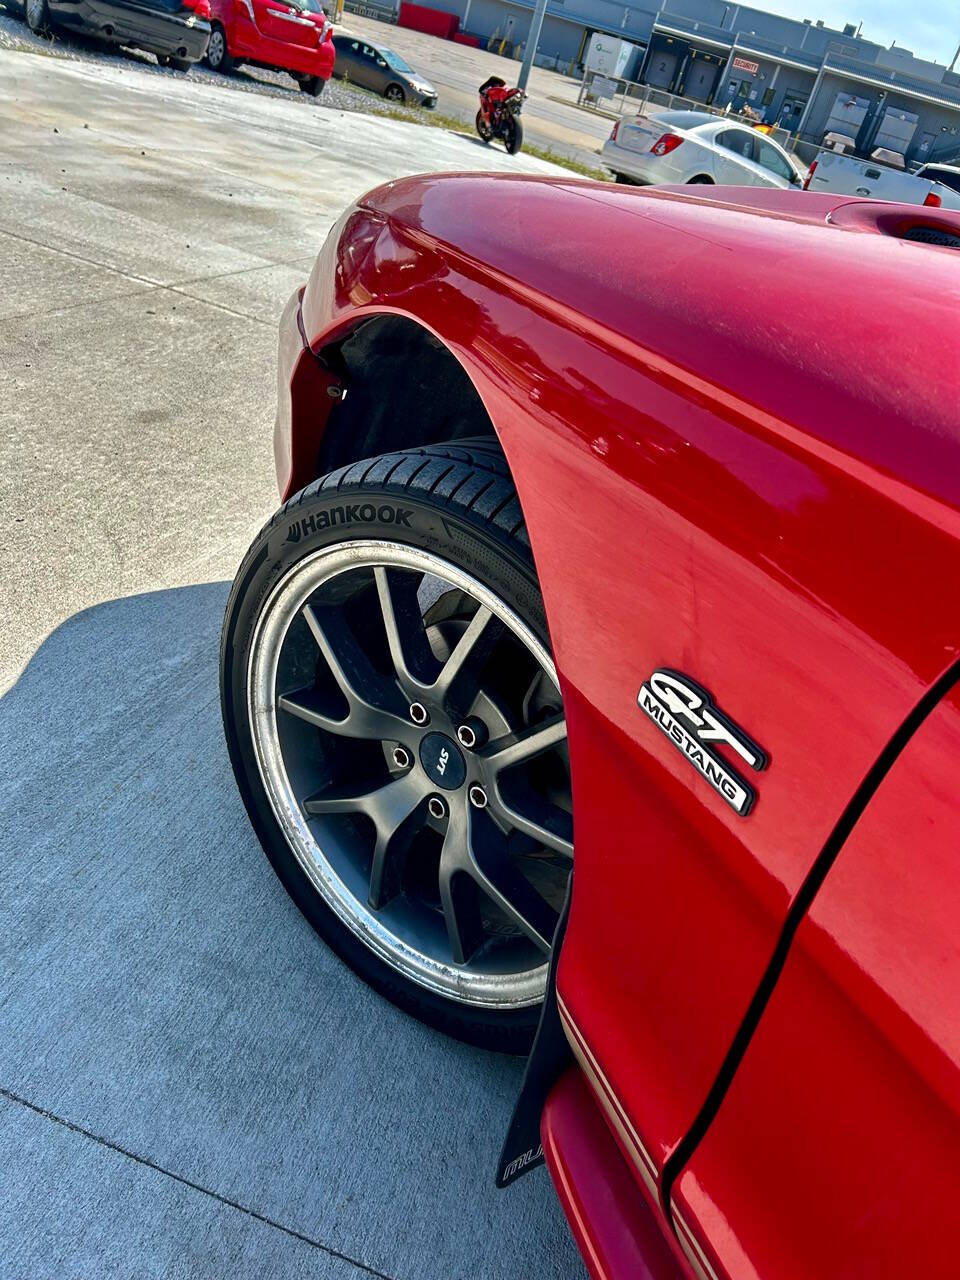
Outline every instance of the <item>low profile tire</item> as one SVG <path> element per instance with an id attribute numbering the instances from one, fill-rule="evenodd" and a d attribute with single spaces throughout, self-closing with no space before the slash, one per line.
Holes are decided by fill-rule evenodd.
<path id="1" fill-rule="evenodd" d="M 405 92 L 401 85 L 394 83 L 390 83 L 384 91 L 384 96 L 386 100 L 402 105 L 406 100 Z"/>
<path id="2" fill-rule="evenodd" d="M 24 9 L 25 20 L 30 30 L 36 35 L 49 38 L 52 34 L 53 26 L 47 0 L 25 0 Z"/>
<path id="3" fill-rule="evenodd" d="M 697 175 L 688 180 L 687 185 L 713 185 L 713 179 L 705 175 Z"/>
<path id="4" fill-rule="evenodd" d="M 189 72 L 193 64 L 189 60 L 167 55 L 158 55 L 157 59 L 158 63 L 161 67 L 169 67 L 183 73 Z"/>
<path id="5" fill-rule="evenodd" d="M 252 824 L 278 876 L 308 921 L 333 950 L 379 993 L 430 1025 L 485 1048 L 522 1053 L 530 1046 L 544 992 L 550 947 L 572 865 L 572 821 L 565 723 L 540 594 L 521 512 L 503 456 L 493 441 L 477 440 L 396 452 L 342 468 L 308 486 L 282 508 L 256 538 L 240 568 L 227 605 L 221 649 L 221 696 L 226 737 L 236 778 Z"/>
<path id="6" fill-rule="evenodd" d="M 521 150 L 523 143 L 523 129 L 521 121 L 514 117 L 507 124 L 505 135 L 505 144 L 506 150 L 509 155 L 515 155 Z"/>
<path id="7" fill-rule="evenodd" d="M 478 111 L 475 120 L 475 124 L 478 134 L 485 144 L 489 144 L 492 138 L 492 134 L 490 129 L 483 118 L 482 112 Z"/>
<path id="8" fill-rule="evenodd" d="M 312 76 L 304 76 L 299 81 L 299 86 L 302 92 L 315 97 L 321 96 L 324 91 L 326 81 L 320 77 Z"/>
<path id="9" fill-rule="evenodd" d="M 206 64 L 213 70 L 227 75 L 234 69 L 235 63 L 228 50 L 225 29 L 219 24 L 213 24 L 205 56 Z"/>

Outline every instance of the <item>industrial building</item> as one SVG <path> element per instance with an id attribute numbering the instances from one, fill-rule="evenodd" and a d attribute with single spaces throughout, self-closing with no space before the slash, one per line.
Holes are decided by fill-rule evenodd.
<path id="1" fill-rule="evenodd" d="M 639 83 L 721 108 L 747 105 L 766 122 L 783 127 L 804 142 L 819 144 L 830 131 L 853 139 L 857 152 L 866 155 L 879 146 L 905 155 L 908 163 L 956 159 L 960 153 L 960 74 L 943 65 L 922 59 L 895 45 L 888 49 L 863 37 L 852 24 L 836 31 L 817 21 L 798 21 L 723 0 L 667 0 L 657 11 L 611 0 L 549 0 L 536 62 L 572 69 L 582 68 L 591 37 L 598 32 L 632 42 L 638 51 L 623 74 Z M 430 6 L 458 16 L 461 30 L 479 37 L 485 44 L 505 42 L 504 51 L 521 54 L 531 22 L 534 0 L 430 0 Z"/>

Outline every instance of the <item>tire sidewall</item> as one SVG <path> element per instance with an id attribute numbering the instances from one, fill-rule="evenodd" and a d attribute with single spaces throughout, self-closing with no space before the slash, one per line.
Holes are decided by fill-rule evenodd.
<path id="1" fill-rule="evenodd" d="M 538 1018 L 538 1006 L 510 1012 L 466 1005 L 419 987 L 366 948 L 319 895 L 287 843 L 261 782 L 248 716 L 248 674 L 250 655 L 259 619 L 277 587 L 306 557 L 350 541 L 383 540 L 426 550 L 477 578 L 515 611 L 549 649 L 546 621 L 532 560 L 505 538 L 436 503 L 378 485 L 324 490 L 313 484 L 284 508 L 255 540 L 238 574 L 228 602 L 221 645 L 221 700 L 226 738 L 239 789 L 252 824 L 280 880 L 311 925 L 350 967 L 387 998 L 439 1029 L 475 1044 L 518 1052 L 527 1050 Z"/>

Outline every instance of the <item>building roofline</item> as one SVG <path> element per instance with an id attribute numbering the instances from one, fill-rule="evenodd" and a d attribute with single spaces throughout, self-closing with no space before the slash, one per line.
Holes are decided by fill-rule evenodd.
<path id="1" fill-rule="evenodd" d="M 891 80 L 887 80 L 834 65 L 825 60 L 822 66 L 823 74 L 831 74 L 847 78 L 860 83 L 872 85 L 893 93 L 946 107 L 955 111 L 960 110 L 960 99 L 951 99 L 942 97 L 932 92 L 911 88 Z"/>

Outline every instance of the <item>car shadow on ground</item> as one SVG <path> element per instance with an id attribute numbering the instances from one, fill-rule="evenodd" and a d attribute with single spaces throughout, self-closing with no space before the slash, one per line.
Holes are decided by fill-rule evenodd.
<path id="1" fill-rule="evenodd" d="M 452 1043 L 398 1012 L 353 976 L 313 934 L 281 888 L 248 826 L 223 745 L 217 687 L 219 629 L 229 584 L 217 582 L 113 600 L 73 616 L 49 636 L 0 702 L 0 764 L 5 782 L 0 847 L 0 1120 L 25 1101 L 80 1130 L 70 1153 L 44 1158 L 45 1144 L 61 1141 L 63 1126 L 26 1109 L 35 1137 L 0 1145 L 0 1197 L 18 1228 L 1 1247 L 15 1274 L 58 1274 L 45 1262 L 70 1256 L 74 1274 L 97 1274 L 108 1243 L 129 1261 L 117 1274 L 144 1274 L 128 1260 L 149 1247 L 158 1275 L 266 1275 L 255 1240 L 227 1265 L 230 1225 L 245 1209 L 308 1241 L 327 1266 L 332 1250 L 390 1277 L 581 1276 L 583 1271 L 542 1168 L 505 1194 L 491 1187 L 496 1158 L 523 1064 Z M 191 1238 L 188 1219 L 145 1227 L 142 1213 L 126 1212 L 113 1165 L 81 1177 L 87 1134 L 191 1184 L 194 1200 L 210 1192 L 240 1209 L 203 1242 Z M 123 1177 L 158 1174 L 118 1158 Z M 72 1176 L 83 1190 L 63 1201 Z"/>

